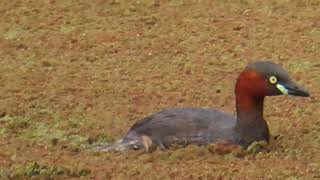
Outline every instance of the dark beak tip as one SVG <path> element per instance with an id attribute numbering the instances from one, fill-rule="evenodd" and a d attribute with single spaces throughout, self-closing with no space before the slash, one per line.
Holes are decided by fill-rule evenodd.
<path id="1" fill-rule="evenodd" d="M 306 97 L 310 97 L 310 93 L 308 91 L 302 90 L 295 90 L 297 91 L 293 91 L 290 93 L 289 91 L 289 95 L 290 94 L 294 96 Z"/>
<path id="2" fill-rule="evenodd" d="M 310 97 L 310 93 L 305 91 L 305 96 L 303 97 Z"/>
<path id="3" fill-rule="evenodd" d="M 290 95 L 304 97 L 310 97 L 310 93 L 306 89 L 295 82 L 291 81 L 289 82 L 288 82 L 284 85 L 287 90 L 288 90 L 288 94 Z"/>
<path id="4" fill-rule="evenodd" d="M 298 94 L 301 94 L 302 97 L 310 97 L 310 93 L 305 89 L 303 88 L 299 88 L 298 90 Z"/>

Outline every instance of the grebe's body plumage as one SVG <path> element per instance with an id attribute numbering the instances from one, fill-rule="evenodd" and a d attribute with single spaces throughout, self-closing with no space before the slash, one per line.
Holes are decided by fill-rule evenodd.
<path id="1" fill-rule="evenodd" d="M 103 151 L 116 150 L 120 151 L 130 149 L 144 149 L 148 151 L 152 145 L 165 149 L 169 147 L 173 144 L 186 145 L 190 144 L 205 145 L 221 141 L 239 145 L 245 147 L 253 142 L 262 140 L 269 141 L 269 130 L 266 122 L 263 117 L 263 102 L 265 96 L 270 96 L 284 94 L 299 96 L 309 96 L 309 93 L 292 81 L 291 81 L 288 74 L 281 66 L 268 61 L 259 61 L 248 65 L 242 73 L 238 77 L 235 89 L 237 117 L 212 109 L 194 108 L 180 108 L 166 109 L 146 117 L 134 124 L 124 137 L 110 146 L 101 149 Z"/>
<path id="2" fill-rule="evenodd" d="M 131 129 L 126 137 L 129 139 L 135 139 L 136 134 L 140 135 L 141 134 L 146 135 L 152 138 L 152 142 L 161 147 L 162 148 L 166 148 L 173 144 L 178 144 L 183 145 L 194 144 L 203 145 L 211 143 L 219 140 L 234 141 L 234 134 L 232 134 L 232 129 L 236 123 L 236 119 L 230 115 L 223 113 L 213 109 L 191 108 L 176 108 L 172 109 L 166 109 L 157 113 L 147 117 L 142 120 L 134 125 Z M 133 135 L 129 133 L 134 132 Z"/>

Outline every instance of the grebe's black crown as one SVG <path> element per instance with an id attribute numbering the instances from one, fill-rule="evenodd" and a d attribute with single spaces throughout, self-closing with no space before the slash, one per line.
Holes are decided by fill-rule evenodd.
<path id="1" fill-rule="evenodd" d="M 274 62 L 266 61 L 258 61 L 256 62 L 255 62 L 248 64 L 247 69 L 255 70 L 256 71 L 260 73 L 266 77 L 275 76 L 280 80 L 285 81 L 291 80 L 290 79 L 289 75 L 286 70 L 283 69 L 281 65 L 273 63 Z"/>

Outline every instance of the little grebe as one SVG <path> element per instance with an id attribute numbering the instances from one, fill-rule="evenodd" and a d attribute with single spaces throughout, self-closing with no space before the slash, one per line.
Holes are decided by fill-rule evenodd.
<path id="1" fill-rule="evenodd" d="M 249 64 L 238 77 L 235 88 L 237 117 L 212 109 L 194 108 L 182 108 L 166 109 L 146 117 L 134 124 L 125 136 L 113 144 L 99 149 L 102 151 L 111 151 L 109 150 L 121 151 L 131 149 L 144 149 L 148 152 L 151 145 L 165 149 L 174 144 L 185 145 L 191 144 L 204 145 L 224 141 L 239 145 L 246 147 L 255 141 L 269 141 L 269 130 L 266 122 L 263 117 L 263 107 L 264 97 L 284 94 L 289 95 L 308 97 L 309 93 L 290 79 L 289 75 L 281 66 L 268 61 L 260 61 Z"/>

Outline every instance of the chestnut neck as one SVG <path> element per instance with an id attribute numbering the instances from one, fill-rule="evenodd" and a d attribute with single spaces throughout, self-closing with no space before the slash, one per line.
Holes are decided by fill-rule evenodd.
<path id="1" fill-rule="evenodd" d="M 264 86 L 263 81 L 259 75 L 260 74 L 255 74 L 251 71 L 246 71 L 241 73 L 237 81 L 235 92 L 236 94 L 236 99 L 237 121 L 235 127 L 235 131 L 239 136 L 240 140 L 239 144 L 246 146 L 254 141 L 263 140 L 268 140 L 269 136 L 269 131 L 266 122 L 263 117 L 263 113 L 264 97 L 265 97 L 264 90 Z"/>
<path id="2" fill-rule="evenodd" d="M 253 125 L 259 123 L 260 121 L 264 121 L 263 116 L 263 114 L 264 96 L 260 97 L 256 97 L 249 94 L 243 93 L 237 93 L 236 96 L 236 101 L 237 121 L 237 126 L 248 126 L 249 124 Z"/>

